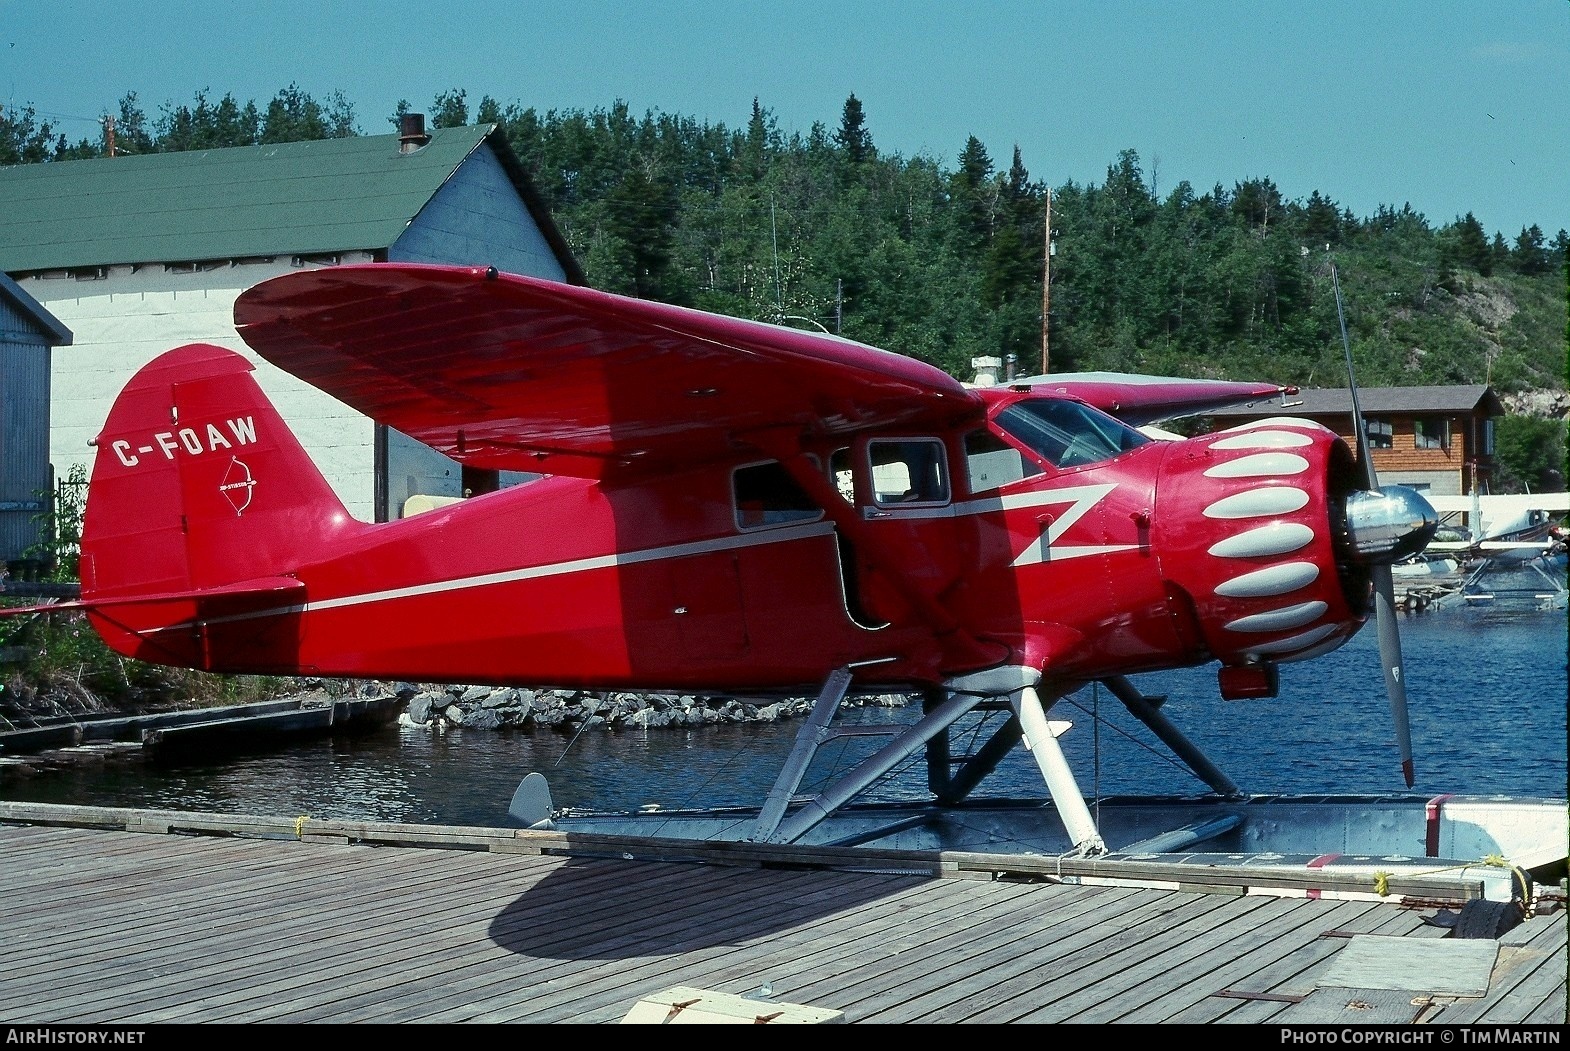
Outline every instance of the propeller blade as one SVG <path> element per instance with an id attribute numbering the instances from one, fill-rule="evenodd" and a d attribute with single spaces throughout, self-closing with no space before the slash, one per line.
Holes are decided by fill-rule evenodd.
<path id="1" fill-rule="evenodd" d="M 1372 460 L 1365 421 L 1360 408 L 1349 339 L 1346 326 L 1336 266 L 1332 258 L 1330 266 L 1341 334 L 1345 355 L 1354 430 L 1357 440 L 1358 459 L 1364 474 L 1368 491 L 1379 488 L 1376 472 Z"/>
<path id="2" fill-rule="evenodd" d="M 1414 766 L 1400 638 L 1396 618 L 1392 570 L 1388 564 L 1370 566 L 1374 587 L 1375 617 L 1380 656 L 1398 745 L 1402 759 L 1402 770 L 1407 788 L 1414 786 Z"/>
<path id="3" fill-rule="evenodd" d="M 1392 570 L 1388 564 L 1371 565 L 1377 636 L 1388 698 L 1402 760 L 1402 770 L 1407 788 L 1414 786 L 1414 766 L 1399 634 L 1396 618 Z M 1333 257 L 1330 266 L 1345 357 L 1359 461 L 1362 467 L 1368 491 L 1378 490 L 1379 485 L 1359 401 L 1337 270 Z"/>

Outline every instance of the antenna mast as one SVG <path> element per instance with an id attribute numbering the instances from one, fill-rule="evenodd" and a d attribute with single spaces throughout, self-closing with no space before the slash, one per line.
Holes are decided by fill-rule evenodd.
<path id="1" fill-rule="evenodd" d="M 1043 375 L 1048 374 L 1049 353 L 1050 301 L 1050 263 L 1053 252 L 1051 225 L 1051 189 L 1047 186 L 1045 200 L 1043 288 L 1042 301 L 1042 340 L 1041 371 Z"/>
<path id="2" fill-rule="evenodd" d="M 777 223 L 775 215 L 775 204 L 771 195 L 771 231 L 777 306 L 778 313 L 783 317 L 783 307 L 777 244 Z"/>

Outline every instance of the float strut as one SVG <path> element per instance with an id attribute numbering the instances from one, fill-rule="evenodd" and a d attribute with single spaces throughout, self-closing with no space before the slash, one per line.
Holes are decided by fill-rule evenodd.
<path id="1" fill-rule="evenodd" d="M 1148 699 L 1124 676 L 1111 676 L 1101 680 L 1132 714 L 1148 726 L 1202 780 L 1217 794 L 1234 798 L 1244 796 L 1242 790 L 1188 740 L 1177 727 L 1160 712 L 1156 704 Z"/>
<path id="2" fill-rule="evenodd" d="M 847 692 L 852 678 L 851 669 L 843 667 L 830 673 L 822 687 L 808 719 L 799 732 L 792 750 L 760 812 L 748 842 L 767 842 L 776 831 L 817 749 L 828 736 L 830 723 Z"/>

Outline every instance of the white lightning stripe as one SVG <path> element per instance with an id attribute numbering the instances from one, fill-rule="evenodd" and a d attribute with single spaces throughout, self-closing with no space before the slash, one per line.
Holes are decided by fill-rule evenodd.
<path id="1" fill-rule="evenodd" d="M 1051 547 L 1043 554 L 1042 543 L 1038 540 L 1018 556 L 1011 565 L 1015 567 L 1044 562 L 1053 562 L 1086 556 L 1138 550 L 1139 546 L 1130 544 L 1124 545 L 1080 546 L 1067 547 L 1063 546 Z"/>
<path id="2" fill-rule="evenodd" d="M 1117 486 L 1113 483 L 1077 486 L 1021 493 L 1002 497 L 988 497 L 955 504 L 956 513 L 965 515 L 1033 507 L 1070 502 L 1086 503 L 1085 510 Z M 1074 517 L 1084 514 L 1082 509 Z"/>
<path id="3" fill-rule="evenodd" d="M 336 598 L 143 630 L 141 635 L 306 612 L 314 612 L 613 567 L 772 544 L 834 533 L 832 521 L 821 521 L 639 551 L 612 554 Z M 1115 483 L 1078 486 L 973 500 L 946 507 L 894 512 L 890 517 L 921 518 L 976 514 L 1067 503 L 1073 505 L 1013 562 L 1015 566 L 1137 549 L 1137 545 L 1052 547 L 1048 557 L 1043 557 L 1043 542 L 1049 545 L 1116 487 Z"/>
<path id="4" fill-rule="evenodd" d="M 1013 561 L 1015 567 L 1099 554 L 1136 550 L 1139 545 L 1081 546 L 1050 546 L 1115 487 L 1115 482 L 1036 491 L 975 499 L 937 508 L 879 508 L 869 512 L 881 521 L 968 516 L 1071 503 L 1071 507 Z M 1051 547 L 1044 554 L 1044 545 Z"/>
<path id="5" fill-rule="evenodd" d="M 778 543 L 833 533 L 833 522 L 818 521 L 799 526 L 786 527 L 638 551 L 617 553 L 374 592 L 345 596 L 249 613 L 212 618 L 143 630 L 143 636 L 165 631 L 306 612 L 317 612 L 371 603 L 456 591 L 607 568 Z"/>
<path id="6" fill-rule="evenodd" d="M 1115 488 L 1115 484 L 1108 483 L 1044 491 L 992 501 L 1004 507 L 1017 508 L 1072 502 L 1072 506 L 1052 522 L 1046 531 L 1022 551 L 1011 564 L 1016 567 L 1048 561 L 1135 549 L 1136 545 L 1057 547 L 1050 546 L 1103 498 Z"/>

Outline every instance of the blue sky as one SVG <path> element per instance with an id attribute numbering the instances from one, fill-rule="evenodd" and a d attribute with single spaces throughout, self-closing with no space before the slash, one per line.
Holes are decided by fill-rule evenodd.
<path id="1" fill-rule="evenodd" d="M 484 95 L 541 111 L 603 108 L 623 99 L 636 115 L 651 110 L 744 127 L 756 96 L 785 133 L 837 126 L 846 96 L 860 98 L 874 142 L 884 153 L 926 154 L 951 169 L 970 134 L 981 140 L 1000 169 L 1018 145 L 1032 177 L 1049 185 L 1101 183 L 1121 150 L 1133 149 L 1160 196 L 1185 179 L 1198 191 L 1268 177 L 1289 200 L 1318 191 L 1364 218 L 1383 205 L 1411 205 L 1437 227 L 1471 211 L 1491 235 L 1539 225 L 1547 237 L 1570 225 L 1570 2 L 1561 0 L 1278 0 L 1269 4 L 1231 0 L 1066 0 L 690 2 L 607 0 L 472 0 L 466 3 L 184 0 L 0 0 L 0 106 L 33 108 L 74 140 L 98 134 L 95 121 L 133 90 L 149 118 L 202 92 L 264 104 L 290 83 L 321 101 L 338 91 L 352 104 L 362 132 L 383 133 L 400 98 L 423 111 L 439 93 L 462 88 L 473 108 Z"/>

